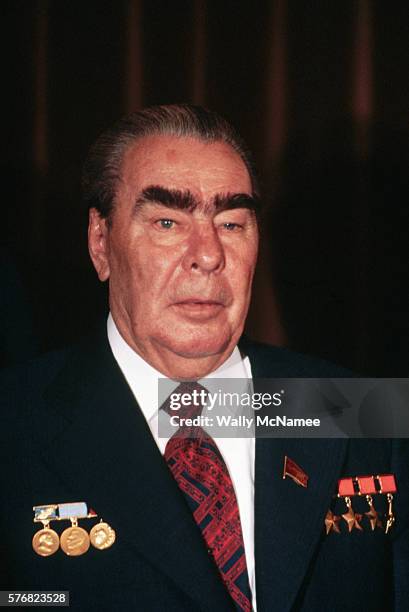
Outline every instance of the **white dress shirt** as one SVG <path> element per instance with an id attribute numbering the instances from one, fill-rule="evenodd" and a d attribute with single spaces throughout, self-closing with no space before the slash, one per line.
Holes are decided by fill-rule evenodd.
<path id="1" fill-rule="evenodd" d="M 237 437 L 228 437 L 215 440 L 229 471 L 236 495 L 240 514 L 250 587 L 252 593 L 253 607 L 256 611 L 254 541 L 254 477 L 255 455 L 255 441 L 254 437 L 241 438 Z M 121 336 L 110 313 L 107 324 L 108 340 L 114 356 L 147 422 L 153 437 L 163 456 L 169 438 L 159 437 L 158 432 L 158 379 L 165 377 L 150 365 L 129 346 Z M 248 357 L 242 358 L 237 346 L 228 359 L 216 370 L 198 382 L 206 387 L 206 379 L 227 378 L 248 379 L 252 378 L 250 363 Z M 175 387 L 180 384 L 176 382 Z"/>

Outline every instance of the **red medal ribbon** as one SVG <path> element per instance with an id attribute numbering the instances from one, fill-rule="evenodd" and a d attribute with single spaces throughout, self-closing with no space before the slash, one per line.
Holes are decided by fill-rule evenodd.
<path id="1" fill-rule="evenodd" d="M 395 493 L 397 490 L 396 482 L 394 474 L 384 474 L 380 475 L 371 475 L 343 478 L 338 481 L 338 496 L 343 497 L 347 496 L 380 494 Z"/>

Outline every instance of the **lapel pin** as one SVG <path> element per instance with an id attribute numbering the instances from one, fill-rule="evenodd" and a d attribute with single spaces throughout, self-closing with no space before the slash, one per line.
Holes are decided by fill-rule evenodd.
<path id="1" fill-rule="evenodd" d="M 79 556 L 87 552 L 91 543 L 96 549 L 103 550 L 110 547 L 115 542 L 116 536 L 115 531 L 106 523 L 102 521 L 92 527 L 90 534 L 77 524 L 79 519 L 89 519 L 96 518 L 97 514 L 92 509 L 88 510 L 86 502 L 67 503 L 33 506 L 34 522 L 41 522 L 44 527 L 33 536 L 32 545 L 35 552 L 41 556 L 49 556 L 55 553 L 60 547 L 67 556 Z M 69 520 L 72 524 L 62 532 L 61 536 L 49 526 L 50 521 L 61 521 Z"/>
<path id="2" fill-rule="evenodd" d="M 287 456 L 284 457 L 283 476 L 283 480 L 288 476 L 295 482 L 302 487 L 307 488 L 309 476 L 303 471 L 301 467 L 296 464 L 292 459 Z"/>

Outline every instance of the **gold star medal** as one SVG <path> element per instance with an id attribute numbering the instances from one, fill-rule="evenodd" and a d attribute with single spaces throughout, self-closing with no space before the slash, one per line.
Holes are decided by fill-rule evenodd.
<path id="1" fill-rule="evenodd" d="M 338 525 L 339 520 L 340 522 L 340 517 L 336 515 L 334 515 L 332 511 L 328 510 L 324 521 L 325 523 L 326 532 L 327 536 L 331 531 L 337 532 L 335 533 L 340 533 L 340 529 Z"/>
<path id="2" fill-rule="evenodd" d="M 348 508 L 348 513 L 342 514 L 342 518 L 347 522 L 348 527 L 348 531 L 351 533 L 354 528 L 360 530 L 358 531 L 363 531 L 361 524 L 360 526 L 360 521 L 363 517 L 359 514 L 355 514 L 353 510 L 351 501 L 349 497 L 345 497 L 345 501 Z"/>
<path id="3" fill-rule="evenodd" d="M 375 509 L 373 504 L 373 500 L 371 495 L 366 495 L 366 499 L 368 503 L 369 507 L 369 511 L 365 513 L 370 523 L 371 529 L 373 531 L 377 528 L 375 527 L 383 528 L 382 522 L 379 518 L 378 512 Z"/>

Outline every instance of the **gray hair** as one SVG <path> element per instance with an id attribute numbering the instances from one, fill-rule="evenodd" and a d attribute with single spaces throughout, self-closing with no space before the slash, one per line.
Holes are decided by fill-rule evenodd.
<path id="1" fill-rule="evenodd" d="M 113 209 L 118 183 L 121 177 L 122 162 L 126 151 L 136 140 L 153 135 L 161 135 L 181 137 L 191 137 L 208 142 L 223 142 L 231 146 L 239 155 L 247 168 L 251 180 L 253 195 L 258 197 L 259 189 L 253 159 L 242 138 L 228 122 L 218 114 L 203 107 L 186 104 L 174 104 L 149 107 L 133 113 L 121 119 L 111 128 L 103 132 L 90 149 L 84 165 L 82 183 L 84 198 L 88 208 L 95 207 L 104 218 L 109 218 Z"/>

